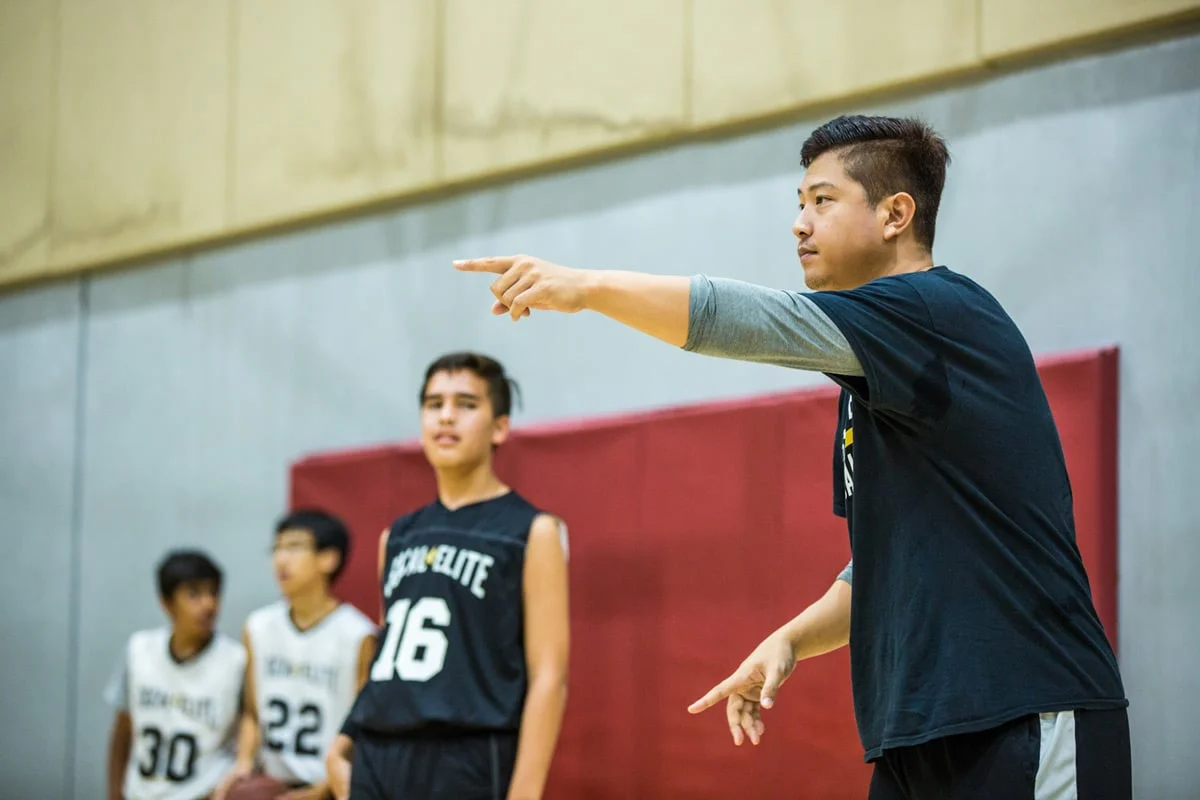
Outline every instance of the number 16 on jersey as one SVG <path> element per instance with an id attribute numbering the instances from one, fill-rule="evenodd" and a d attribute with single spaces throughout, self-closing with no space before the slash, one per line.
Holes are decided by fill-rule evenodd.
<path id="1" fill-rule="evenodd" d="M 410 599 L 397 600 L 389 609 L 386 618 L 388 630 L 370 674 L 371 681 L 386 681 L 398 676 L 401 680 L 422 682 L 427 681 L 443 670 L 449 640 L 440 628 L 447 628 L 451 622 L 451 611 L 442 597 L 425 597 L 414 601 Z"/>

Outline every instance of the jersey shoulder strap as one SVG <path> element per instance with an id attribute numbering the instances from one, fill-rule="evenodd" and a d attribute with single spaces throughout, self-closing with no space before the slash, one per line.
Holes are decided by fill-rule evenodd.
<path id="1" fill-rule="evenodd" d="M 213 649 L 213 655 L 222 660 L 227 660 L 244 669 L 247 658 L 247 651 L 241 642 L 223 634 L 218 634 Z"/>
<path id="2" fill-rule="evenodd" d="M 393 521 L 389 528 L 389 542 L 395 537 L 403 536 L 416 522 L 419 518 L 431 508 L 435 504 L 431 503 L 405 514 Z"/>
<path id="3" fill-rule="evenodd" d="M 389 528 L 387 549 L 391 549 L 397 546 L 413 528 L 419 525 L 423 519 L 427 521 L 431 514 L 436 512 L 438 505 L 435 501 L 395 519 Z"/>
<path id="4" fill-rule="evenodd" d="M 275 628 L 287 619 L 287 610 L 285 602 L 279 601 L 252 611 L 248 616 L 245 625 L 253 645 L 255 639 Z"/>
<path id="5" fill-rule="evenodd" d="M 352 639 L 359 640 L 366 636 L 376 634 L 378 626 L 365 614 L 357 607 L 349 603 L 343 603 L 337 611 L 342 617 L 341 623 L 347 628 Z"/>
<path id="6" fill-rule="evenodd" d="M 166 645 L 169 640 L 170 631 L 166 628 L 154 628 L 137 631 L 130 636 L 127 646 L 127 651 L 130 655 L 153 650 L 160 645 Z"/>

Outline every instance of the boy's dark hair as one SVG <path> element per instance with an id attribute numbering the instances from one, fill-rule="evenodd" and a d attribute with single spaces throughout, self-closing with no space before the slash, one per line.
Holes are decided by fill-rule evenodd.
<path id="1" fill-rule="evenodd" d="M 917 119 L 874 116 L 853 115 L 837 117 L 817 128 L 804 143 L 801 150 L 801 164 L 806 168 L 821 155 L 836 150 L 848 175 L 863 186 L 869 203 L 875 205 L 888 195 L 906 191 L 915 199 L 916 209 L 912 225 L 916 240 L 932 250 L 937 215 L 950 157 L 945 141 L 929 126 Z"/>
<path id="2" fill-rule="evenodd" d="M 157 566 L 157 581 L 160 598 L 165 601 L 171 600 L 177 590 L 184 584 L 211 580 L 215 586 L 215 591 L 219 595 L 221 591 L 223 576 L 219 567 L 202 551 L 190 549 L 177 549 L 167 553 Z"/>
<path id="3" fill-rule="evenodd" d="M 438 372 L 452 372 L 462 370 L 471 371 L 485 381 L 488 387 L 488 395 L 496 417 L 511 415 L 513 394 L 516 393 L 519 400 L 519 387 L 514 380 L 507 376 L 501 363 L 494 359 L 475 352 L 464 351 L 446 354 L 433 361 L 427 368 L 419 399 L 423 403 L 430 379 Z"/>
<path id="4" fill-rule="evenodd" d="M 282 517 L 277 523 L 275 529 L 275 537 L 287 529 L 298 529 L 310 531 L 314 539 L 314 547 L 317 552 L 332 549 L 339 553 L 339 562 L 329 579 L 331 584 L 340 575 L 345 566 L 349 548 L 349 535 L 347 527 L 341 519 L 323 510 L 310 508 L 293 510 Z"/>

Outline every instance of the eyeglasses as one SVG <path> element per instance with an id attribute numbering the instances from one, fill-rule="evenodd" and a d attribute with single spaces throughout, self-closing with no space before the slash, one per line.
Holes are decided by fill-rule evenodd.
<path id="1" fill-rule="evenodd" d="M 270 551 L 272 555 L 282 552 L 292 554 L 296 554 L 304 552 L 312 552 L 316 549 L 313 544 L 306 542 L 284 542 L 282 543 L 277 543 L 272 547 Z"/>

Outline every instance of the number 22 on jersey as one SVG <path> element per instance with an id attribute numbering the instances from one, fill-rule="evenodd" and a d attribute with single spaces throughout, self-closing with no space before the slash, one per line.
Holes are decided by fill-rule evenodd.
<path id="1" fill-rule="evenodd" d="M 440 628 L 448 627 L 451 622 L 451 611 L 442 597 L 425 597 L 414 601 L 407 599 L 398 600 L 389 608 L 386 618 L 388 629 L 377 658 L 371 669 L 370 678 L 374 681 L 386 681 L 398 676 L 401 680 L 422 682 L 427 681 L 443 670 L 449 640 Z"/>

